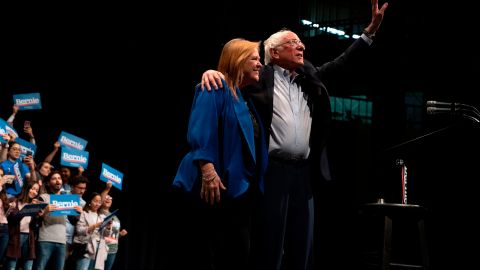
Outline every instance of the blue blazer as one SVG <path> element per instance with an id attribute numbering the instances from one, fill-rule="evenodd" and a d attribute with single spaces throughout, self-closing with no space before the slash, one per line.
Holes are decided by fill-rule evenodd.
<path id="1" fill-rule="evenodd" d="M 248 107 L 239 89 L 237 87 L 237 100 L 232 94 L 225 81 L 223 81 L 224 88 L 217 91 L 203 91 L 200 85 L 196 86 L 189 122 L 187 140 L 191 149 L 181 161 L 174 180 L 173 185 L 198 195 L 201 187 L 201 174 L 198 160 L 205 160 L 213 163 L 216 171 L 226 188 L 226 197 L 235 198 L 246 192 L 255 177 L 260 189 L 263 193 L 263 177 L 267 164 L 268 154 L 263 127 L 256 111 L 252 106 L 253 112 L 260 127 L 260 132 L 256 148 L 255 143 L 253 125 Z"/>

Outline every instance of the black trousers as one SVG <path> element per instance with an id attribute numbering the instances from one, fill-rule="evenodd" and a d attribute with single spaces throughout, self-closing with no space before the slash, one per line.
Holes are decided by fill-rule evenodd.
<path id="1" fill-rule="evenodd" d="M 265 190 L 263 200 L 263 217 L 260 223 L 263 227 L 260 236 L 262 240 L 261 249 L 256 252 L 256 258 L 258 261 L 257 269 L 268 270 L 293 269 L 297 270 L 312 269 L 313 263 L 313 218 L 314 207 L 311 186 L 310 163 L 307 161 L 285 161 L 273 158 L 270 158 L 265 181 Z"/>
<path id="2" fill-rule="evenodd" d="M 258 189 L 251 188 L 244 194 L 234 199 L 222 198 L 221 202 L 212 206 L 200 200 L 199 196 L 186 196 L 180 192 L 176 194 L 176 211 L 171 215 L 172 221 L 172 232 L 168 235 L 172 249 L 168 258 L 171 269 L 221 270 L 243 270 L 250 269 L 251 261 L 252 214 L 259 209 L 258 194 Z"/>

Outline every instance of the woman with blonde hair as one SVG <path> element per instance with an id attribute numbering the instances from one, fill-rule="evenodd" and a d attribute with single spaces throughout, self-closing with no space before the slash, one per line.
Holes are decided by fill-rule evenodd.
<path id="1" fill-rule="evenodd" d="M 259 51 L 259 42 L 253 42 L 242 39 L 233 39 L 224 45 L 219 61 L 218 69 L 225 77 L 223 83 L 224 91 L 203 91 L 200 84 L 196 86 L 190 117 L 187 137 L 191 150 L 183 159 L 178 169 L 173 185 L 203 201 L 202 217 L 206 219 L 199 222 L 200 233 L 209 237 L 201 241 L 209 248 L 210 263 L 217 269 L 246 269 L 249 262 L 250 250 L 252 210 L 257 203 L 255 197 L 263 188 L 263 173 L 265 169 L 267 151 L 262 127 L 255 109 L 243 96 L 242 88 L 258 81 L 261 66 Z"/>

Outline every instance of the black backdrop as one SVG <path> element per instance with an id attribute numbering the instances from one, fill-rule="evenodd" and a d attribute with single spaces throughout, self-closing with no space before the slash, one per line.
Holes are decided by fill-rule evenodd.
<path id="1" fill-rule="evenodd" d="M 39 157 L 46 155 L 61 129 L 86 138 L 91 157 L 88 173 L 93 182 L 89 191 L 102 189 L 102 183 L 97 180 L 100 163 L 104 162 L 125 172 L 124 191 L 113 190 L 114 208 L 120 208 L 120 217 L 129 234 L 121 243 L 116 269 L 177 269 L 181 262 L 197 263 L 181 253 L 192 243 L 182 235 L 182 231 L 192 224 L 184 225 L 184 209 L 169 188 L 179 161 L 186 149 L 185 136 L 192 91 L 203 70 L 215 67 L 222 43 L 234 37 L 243 37 L 254 40 L 266 39 L 266 34 L 285 26 L 296 30 L 298 19 L 290 3 L 274 1 L 244 1 L 227 3 L 196 2 L 192 4 L 170 3 L 168 8 L 140 2 L 130 3 L 99 3 L 93 4 L 47 3 L 4 5 L 1 11 L 0 76 L 0 116 L 6 120 L 11 110 L 11 95 L 15 93 L 41 92 L 43 107 L 41 111 L 20 112 L 16 120 L 18 131 L 25 119 L 31 120 L 40 148 Z M 397 149 L 397 153 L 379 154 L 384 148 L 447 125 L 452 119 L 427 118 L 424 129 L 413 131 L 406 128 L 406 120 L 402 112 L 404 90 L 413 89 L 423 92 L 427 98 L 460 101 L 478 106 L 475 87 L 471 87 L 478 73 L 478 54 L 471 39 L 474 19 L 468 7 L 462 7 L 461 12 L 431 1 L 392 1 L 385 22 L 379 34 L 372 58 L 352 82 L 365 86 L 368 95 L 379 105 L 374 110 L 377 115 L 371 128 L 339 123 L 334 130 L 332 146 L 335 151 L 332 165 L 337 172 L 339 181 L 329 184 L 321 202 L 329 219 L 320 238 L 330 247 L 317 254 L 320 260 L 329 259 L 330 268 L 341 268 L 346 263 L 342 256 L 354 256 L 356 250 L 352 247 L 345 249 L 345 243 L 355 243 L 356 236 L 350 222 L 359 203 L 374 200 L 389 182 L 391 161 L 401 155 L 411 164 L 412 200 L 431 208 L 430 233 L 433 265 L 467 265 L 472 261 L 461 256 L 472 251 L 465 247 L 467 240 L 477 236 L 475 229 L 479 223 L 471 220 L 476 204 L 473 186 L 477 178 L 478 128 L 470 123 L 465 123 L 438 134 Z M 336 56 L 348 43 L 329 43 L 329 55 L 307 50 L 306 54 L 318 62 Z M 373 76 L 364 71 L 372 69 Z"/>

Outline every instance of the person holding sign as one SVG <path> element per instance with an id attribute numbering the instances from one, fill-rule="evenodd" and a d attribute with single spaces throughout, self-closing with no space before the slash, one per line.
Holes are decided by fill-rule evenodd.
<path id="1" fill-rule="evenodd" d="M 6 269 L 15 269 L 18 260 L 22 258 L 23 264 L 22 270 L 31 270 L 35 256 L 36 248 L 35 250 L 36 231 L 35 227 L 40 209 L 37 209 L 37 214 L 32 216 L 29 215 L 25 216 L 18 213 L 28 205 L 38 203 L 37 199 L 40 187 L 38 183 L 29 182 L 23 186 L 21 193 L 16 197 L 11 200 L 10 204 L 9 215 L 7 216 L 9 229 L 9 243 L 7 251 Z"/>
<path id="2" fill-rule="evenodd" d="M 88 200 L 86 205 L 84 208 L 76 225 L 76 232 L 73 241 L 80 245 L 76 245 L 78 248 L 82 244 L 86 245 L 86 250 L 82 250 L 83 255 L 78 257 L 76 265 L 78 270 L 97 269 L 104 269 L 104 266 L 107 255 L 108 249 L 105 242 L 104 236 L 108 236 L 111 232 L 107 225 L 102 231 L 100 228 L 104 220 L 105 216 L 100 213 L 99 210 L 102 204 L 102 197 L 100 193 L 93 192 Z"/>
<path id="3" fill-rule="evenodd" d="M 13 122 L 19 110 L 19 107 L 15 105 L 13 105 L 12 109 L 12 113 L 7 120 L 7 122 L 12 128 L 13 126 Z"/>
<path id="4" fill-rule="evenodd" d="M 13 179 L 9 176 L 4 174 L 4 170 L 0 166 L 0 262 L 3 262 L 8 243 L 8 236 L 9 238 L 8 229 L 8 221 L 6 217 L 6 213 L 8 212 L 9 206 L 7 195 L 5 190 L 4 185 L 7 181 L 12 181 Z"/>
<path id="5" fill-rule="evenodd" d="M 24 184 L 29 181 L 34 182 L 36 181 L 35 164 L 31 155 L 27 156 L 23 158 L 23 163 L 20 159 L 21 147 L 19 143 L 14 141 L 11 141 L 7 144 L 8 146 L 7 160 L 3 161 L 0 165 L 4 171 L 6 175 L 15 175 L 15 180 L 11 184 L 7 184 L 6 187 L 7 194 L 11 197 L 15 196 L 19 194 Z"/>
<path id="6" fill-rule="evenodd" d="M 40 213 L 41 219 L 41 225 L 39 231 L 38 241 L 37 245 L 38 251 L 37 250 L 36 270 L 45 270 L 50 259 L 53 259 L 53 268 L 50 270 L 63 270 L 64 266 L 66 249 L 66 216 L 64 215 L 56 216 L 51 213 L 57 209 L 57 206 L 51 202 L 51 195 L 59 195 L 63 184 L 61 174 L 57 171 L 52 171 L 44 180 L 48 193 L 42 194 L 40 196 L 40 200 L 50 204 Z"/>
<path id="7" fill-rule="evenodd" d="M 78 175 L 73 177 L 71 183 L 71 189 L 65 192 L 68 194 L 77 195 L 80 197 L 80 202 L 81 210 L 78 215 L 72 216 L 71 214 L 67 219 L 66 224 L 67 232 L 66 230 L 67 240 L 66 265 L 66 269 L 70 269 L 69 267 L 75 264 L 75 258 L 72 260 L 71 256 L 75 247 L 73 243 L 73 239 L 75 232 L 75 227 L 80 217 L 81 212 L 83 212 L 83 208 L 86 206 L 86 202 L 83 198 L 85 191 L 86 191 L 89 180 L 87 177 Z M 65 187 L 64 183 L 62 191 Z"/>
<path id="8" fill-rule="evenodd" d="M 111 224 L 111 231 L 110 235 L 104 237 L 108 247 L 108 254 L 104 270 L 111 270 L 115 261 L 116 255 L 118 250 L 119 238 L 127 235 L 127 230 L 121 228 L 120 219 L 115 214 L 112 219 L 113 221 Z M 103 215 L 107 216 L 111 214 L 110 209 L 112 205 L 112 201 L 113 199 L 110 195 L 106 195 L 106 197 L 101 207 L 101 211 Z"/>

